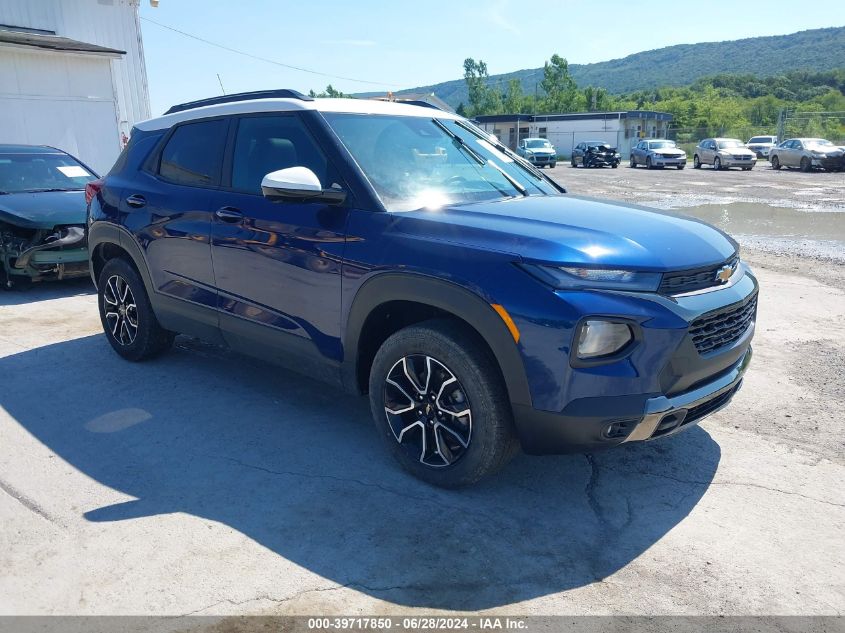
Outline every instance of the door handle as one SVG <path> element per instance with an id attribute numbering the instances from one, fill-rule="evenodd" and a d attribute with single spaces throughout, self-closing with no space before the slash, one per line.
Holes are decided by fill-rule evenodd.
<path id="1" fill-rule="evenodd" d="M 145 198 L 142 195 L 136 194 L 128 197 L 126 200 L 127 205 L 134 208 L 141 208 L 145 206 L 146 202 Z"/>
<path id="2" fill-rule="evenodd" d="M 218 209 L 215 214 L 219 219 L 225 222 L 234 223 L 242 221 L 244 216 L 242 212 L 234 207 L 225 206 Z"/>

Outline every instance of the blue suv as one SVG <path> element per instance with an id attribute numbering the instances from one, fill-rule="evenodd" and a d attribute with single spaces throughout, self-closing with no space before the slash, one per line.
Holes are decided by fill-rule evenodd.
<path id="1" fill-rule="evenodd" d="M 125 150 L 105 179 L 88 184 L 90 271 L 98 288 L 99 310 L 106 337 L 118 355 L 136 362 L 164 352 L 180 332 L 287 366 L 369 398 L 379 435 L 406 470 L 431 483 L 451 487 L 469 484 L 501 467 L 519 446 L 529 454 L 589 451 L 672 435 L 727 404 L 739 387 L 750 358 L 759 286 L 730 237 L 707 224 L 646 209 L 573 196 L 496 140 L 459 116 L 427 107 L 353 99 L 311 99 L 293 91 L 278 90 L 221 97 L 175 106 L 162 117 L 137 124 Z"/>

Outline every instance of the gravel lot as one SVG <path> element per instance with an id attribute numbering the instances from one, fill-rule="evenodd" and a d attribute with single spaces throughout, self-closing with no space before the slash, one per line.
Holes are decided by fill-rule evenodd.
<path id="1" fill-rule="evenodd" d="M 365 399 L 346 397 L 315 382 L 183 337 L 172 354 L 137 366 L 119 360 L 101 335 L 92 288 L 83 281 L 0 295 L 0 614 L 392 614 L 481 610 L 503 614 L 843 614 L 845 601 L 845 301 L 841 233 L 845 231 L 845 176 L 773 171 L 761 164 L 754 172 L 591 170 L 557 167 L 551 174 L 575 193 L 674 208 L 729 226 L 758 227 L 736 231 L 760 279 L 762 291 L 753 365 L 732 406 L 675 438 L 589 456 L 519 457 L 495 479 L 459 493 L 433 489 L 401 473 L 375 439 Z"/>

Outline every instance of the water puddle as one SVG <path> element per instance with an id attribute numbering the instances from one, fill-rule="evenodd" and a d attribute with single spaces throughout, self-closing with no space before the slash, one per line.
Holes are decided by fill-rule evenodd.
<path id="1" fill-rule="evenodd" d="M 733 236 L 740 244 L 768 252 L 820 257 L 845 263 L 845 210 L 835 209 L 814 210 L 789 207 L 770 206 L 763 203 L 733 202 L 725 204 L 704 204 L 671 209 L 673 213 L 697 218 L 716 226 Z"/>

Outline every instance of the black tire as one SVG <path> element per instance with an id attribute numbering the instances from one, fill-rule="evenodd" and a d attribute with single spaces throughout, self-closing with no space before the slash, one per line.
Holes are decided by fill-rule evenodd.
<path id="1" fill-rule="evenodd" d="M 613 162 L 611 166 L 614 169 L 618 168 L 619 164 L 618 162 Z"/>
<path id="2" fill-rule="evenodd" d="M 714 160 L 713 168 L 718 171 L 722 170 L 722 166 L 721 159 L 717 156 Z"/>
<path id="3" fill-rule="evenodd" d="M 629 163 L 629 167 L 632 168 L 636 168 L 637 166 L 636 160 L 635 159 L 633 155 L 631 155 L 630 158 Z"/>
<path id="4" fill-rule="evenodd" d="M 176 335 L 161 327 L 152 309 L 144 284 L 134 267 L 123 258 L 115 258 L 108 261 L 101 272 L 98 281 L 98 303 L 101 321 L 105 335 L 114 350 L 125 359 L 136 362 L 153 358 L 170 348 Z"/>
<path id="5" fill-rule="evenodd" d="M 649 169 L 654 169 L 653 164 L 651 156 L 647 156 L 646 161 L 646 168 Z"/>
<path id="6" fill-rule="evenodd" d="M 780 170 L 781 168 L 781 164 L 779 160 L 778 156 L 773 156 L 771 159 L 771 163 L 772 169 L 776 170 Z"/>
<path id="7" fill-rule="evenodd" d="M 469 485 L 495 472 L 505 465 L 515 451 L 516 446 L 511 409 L 506 395 L 507 391 L 495 360 L 474 331 L 462 324 L 446 320 L 432 320 L 402 329 L 388 338 L 377 352 L 370 372 L 369 395 L 374 420 L 379 434 L 399 463 L 413 475 L 435 486 L 454 488 Z M 444 378 L 450 374 L 456 379 L 445 384 L 458 384 L 458 389 L 443 394 Z M 445 415 L 447 407 L 465 407 L 468 416 Z M 452 422 L 459 434 L 438 429 L 439 420 Z M 418 382 L 411 381 L 405 370 L 409 367 Z M 390 404 L 400 413 L 389 413 L 385 408 Z M 438 450 L 428 453 L 426 447 L 435 445 Z M 406 403 L 412 405 L 412 410 L 403 412 Z M 457 437 L 465 437 L 466 445 L 457 441 Z M 418 385 L 426 386 L 422 395 Z M 422 443 L 423 437 L 434 438 Z M 389 384 L 388 377 L 397 381 Z"/>
<path id="8" fill-rule="evenodd" d="M 577 166 L 575 160 L 575 158 L 573 157 L 570 162 L 571 164 L 571 168 L 576 168 Z"/>
<path id="9" fill-rule="evenodd" d="M 696 154 L 693 159 L 693 165 L 694 169 L 700 169 L 701 167 L 701 163 L 698 155 Z"/>
<path id="10" fill-rule="evenodd" d="M 556 167 L 556 163 L 552 163 L 548 166 L 551 168 L 555 168 Z"/>
<path id="11" fill-rule="evenodd" d="M 682 170 L 686 167 L 685 166 L 684 164 L 681 164 L 677 165 L 677 167 L 678 170 Z"/>
<path id="12" fill-rule="evenodd" d="M 811 171 L 811 163 L 809 158 L 805 156 L 801 158 L 800 164 L 800 168 L 802 172 L 807 172 Z"/>

